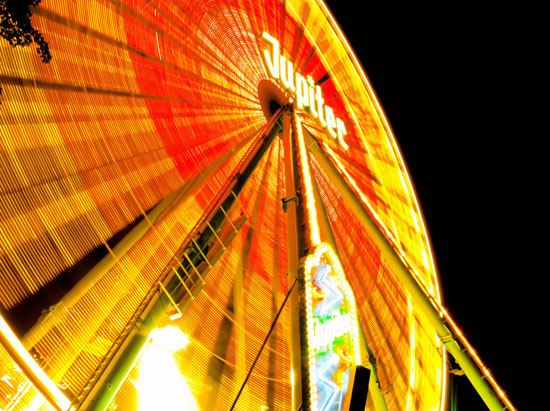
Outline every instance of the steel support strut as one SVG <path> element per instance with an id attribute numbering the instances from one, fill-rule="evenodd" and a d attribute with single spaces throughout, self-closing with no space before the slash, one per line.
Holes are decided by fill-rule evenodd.
<path id="1" fill-rule="evenodd" d="M 50 313 L 38 321 L 21 339 L 21 343 L 29 350 L 54 327 L 55 327 L 60 319 L 57 313 L 72 309 L 75 304 L 88 293 L 115 264 L 122 259 L 129 250 L 152 229 L 156 221 L 158 221 L 176 205 L 180 199 L 185 198 L 196 189 L 203 180 L 207 179 L 239 149 L 254 136 L 249 136 L 217 160 L 203 169 L 194 177 L 188 181 L 180 188 L 176 190 L 158 203 L 125 237 L 116 244 L 104 258 L 100 261 L 69 291 L 50 309 Z M 65 372 L 58 369 L 57 374 L 61 375 Z M 68 361 L 64 370 L 71 366 Z"/>
<path id="2" fill-rule="evenodd" d="M 387 405 L 384 397 L 381 391 L 380 383 L 378 378 L 376 360 L 366 340 L 361 324 L 359 324 L 361 335 L 361 340 L 368 357 L 368 364 L 367 366 L 371 371 L 368 387 L 368 392 L 374 404 L 376 411 L 388 411 Z M 313 192 L 317 206 L 318 221 L 320 226 L 322 238 L 331 245 L 341 262 L 341 260 L 327 214 L 320 194 L 319 187 L 315 178 L 312 175 Z"/>
<path id="3" fill-rule="evenodd" d="M 272 142 L 281 129 L 280 120 L 281 110 L 275 113 L 258 139 L 240 162 L 232 178 L 224 187 L 221 194 L 197 224 L 209 228 L 203 230 L 199 238 L 195 242 L 192 236 L 181 249 L 190 250 L 191 257 L 184 252 L 187 263 L 183 259 L 176 270 L 169 269 L 168 277 L 163 281 L 164 287 L 169 294 L 178 293 L 184 297 L 193 297 L 182 291 L 183 285 L 180 279 L 189 279 L 196 270 L 198 263 L 204 261 L 198 251 L 194 252 L 193 243 L 198 243 L 200 247 L 204 247 L 217 236 L 216 231 L 227 218 L 229 224 L 234 225 L 227 217 L 227 210 L 237 201 L 237 197 Z M 159 325 L 166 315 L 168 308 L 173 306 L 165 293 L 158 293 L 156 298 L 149 303 L 142 316 L 143 321 L 135 324 L 135 329 L 122 345 L 114 360 L 91 392 L 88 399 L 81 403 L 79 409 L 104 410 L 108 407 L 145 347 L 151 331 Z M 197 281 L 192 281 L 195 290 L 200 290 L 205 283 Z M 195 280 L 202 280 L 202 276 L 196 275 Z"/>
<path id="4" fill-rule="evenodd" d="M 357 196 L 325 153 L 307 131 L 303 131 L 306 141 L 306 145 L 345 200 L 347 204 L 359 219 L 371 238 L 378 246 L 392 270 L 397 276 L 410 294 L 415 306 L 419 308 L 426 316 L 449 353 L 453 356 L 489 409 L 493 411 L 502 410 L 507 408 L 493 388 L 487 381 L 482 372 L 467 350 L 462 349 L 457 335 L 451 331 L 432 302 L 432 298 L 426 293 L 404 263 L 388 240 L 382 233 Z"/>
<path id="5" fill-rule="evenodd" d="M 15 364 L 14 368 L 18 367 L 27 378 L 32 385 L 47 401 L 56 411 L 64 411 L 69 408 L 70 402 L 51 379 L 45 374 L 32 357 L 25 349 L 2 316 L 0 314 L 0 345 L 6 352 L 8 357 L 12 359 Z"/>
<path id="6" fill-rule="evenodd" d="M 282 199 L 282 206 L 286 213 L 287 229 L 288 279 L 289 284 L 293 284 L 297 279 L 298 275 L 299 257 L 299 243 L 298 236 L 299 228 L 297 211 L 298 201 L 296 187 L 296 182 L 294 141 L 295 137 L 292 133 L 292 113 L 290 108 L 285 108 L 283 115 L 283 140 L 285 163 L 285 185 L 286 199 Z M 300 312 L 299 295 L 296 291 L 290 295 L 289 307 L 290 309 L 290 324 L 291 330 L 290 334 L 291 356 L 292 411 L 298 411 L 302 404 L 302 382 L 301 349 L 300 322 Z"/>

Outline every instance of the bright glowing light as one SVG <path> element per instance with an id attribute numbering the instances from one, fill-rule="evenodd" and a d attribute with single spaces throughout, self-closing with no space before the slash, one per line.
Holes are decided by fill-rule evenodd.
<path id="1" fill-rule="evenodd" d="M 185 348 L 190 342 L 188 335 L 182 332 L 178 327 L 169 325 L 163 328 L 155 329 L 151 332 L 149 337 L 155 345 L 167 351 L 174 351 Z"/>
<path id="2" fill-rule="evenodd" d="M 343 372 L 353 364 L 360 363 L 360 351 L 357 317 L 354 298 L 350 287 L 346 280 L 341 264 L 332 248 L 326 243 L 320 243 L 315 249 L 314 253 L 308 256 L 305 262 L 304 276 L 306 284 L 306 308 L 307 340 L 309 356 L 308 361 L 309 365 L 311 406 L 312 410 L 324 410 L 333 409 L 337 404 L 343 381 Z M 313 297 L 314 292 L 317 287 L 321 288 L 323 295 L 316 294 L 315 301 Z"/>
<path id="3" fill-rule="evenodd" d="M 317 376 L 319 393 L 319 411 L 326 411 L 332 408 L 335 399 L 337 398 L 341 388 L 333 380 L 332 375 L 338 367 L 340 363 L 338 355 L 332 352 L 329 352 L 322 357 L 318 362 L 319 368 Z"/>
<path id="4" fill-rule="evenodd" d="M 469 342 L 461 330 L 454 321 L 448 312 L 440 305 L 438 301 L 431 300 L 446 322 L 450 327 L 453 333 L 464 347 L 466 348 L 478 367 L 484 374 L 485 377 L 492 386 L 499 397 L 505 404 L 510 411 L 516 411 L 516 409 L 510 401 L 505 393 L 490 373 L 488 369 Z"/>
<path id="5" fill-rule="evenodd" d="M 339 307 L 344 298 L 343 294 L 330 279 L 331 266 L 321 263 L 317 269 L 314 277 L 313 282 L 320 287 L 324 294 L 323 300 L 316 305 L 314 312 L 317 316 L 325 317 L 331 313 L 335 308 Z"/>
<path id="6" fill-rule="evenodd" d="M 318 118 L 322 126 L 325 127 L 331 136 L 336 139 L 346 151 L 349 147 L 344 140 L 344 137 L 347 133 L 344 122 L 339 118 L 335 117 L 333 110 L 330 106 L 324 105 L 324 100 L 321 89 L 313 80 L 310 76 L 305 77 L 299 72 L 295 72 L 295 82 L 292 77 L 293 69 L 293 64 L 284 57 L 280 55 L 280 42 L 264 31 L 261 38 L 271 45 L 271 52 L 268 50 L 263 50 L 264 61 L 272 78 L 281 82 L 282 84 L 291 94 L 296 96 L 297 107 L 300 109 L 306 109 L 314 118 Z"/>
<path id="7" fill-rule="evenodd" d="M 417 271 L 408 260 L 401 248 L 397 246 L 397 242 L 389 229 L 384 224 L 357 185 L 354 180 L 345 169 L 328 145 L 323 143 L 323 146 L 334 161 L 341 174 L 344 175 L 349 183 L 353 188 L 369 211 L 381 230 L 386 234 L 386 237 L 400 257 L 403 263 L 408 269 L 436 309 L 444 319 L 449 326 L 459 342 L 466 348 L 480 370 L 484 373 L 486 378 L 493 388 L 499 397 L 511 411 L 515 411 L 515 408 L 499 385 L 489 372 L 487 368 L 455 322 L 441 304 L 437 281 L 435 281 L 436 288 L 435 293 L 433 289 L 427 285 Z M 443 371 L 442 382 L 443 387 L 445 391 L 445 376 Z M 420 215 L 419 215 L 421 224 L 424 225 Z M 431 253 L 428 248 L 428 252 L 431 259 Z M 429 248 L 429 242 L 427 244 Z"/>
<path id="8" fill-rule="evenodd" d="M 441 411 L 445 410 L 446 398 L 446 388 L 447 390 L 446 377 L 447 372 L 446 365 L 446 351 L 444 345 L 442 348 L 442 366 L 440 370 L 437 371 L 442 373 L 442 375 L 440 380 L 441 382 L 441 389 L 440 410 Z M 436 334 L 436 339 L 438 339 L 437 336 Z"/>
<path id="9" fill-rule="evenodd" d="M 340 337 L 349 331 L 352 325 L 351 318 L 349 315 L 337 315 L 321 324 L 318 318 L 314 318 L 314 339 L 312 343 L 312 347 L 317 350 L 330 351 L 333 349 L 333 343 L 336 338 Z"/>
<path id="10" fill-rule="evenodd" d="M 140 371 L 137 385 L 138 389 L 138 409 L 142 411 L 154 411 L 161 410 L 166 411 L 179 410 L 200 411 L 198 407 L 184 375 L 183 376 L 172 355 L 174 351 L 185 348 L 189 343 L 189 337 L 176 327 L 171 326 L 160 329 L 155 329 L 150 335 L 150 340 L 142 355 L 140 362 Z"/>
<path id="11" fill-rule="evenodd" d="M 329 146 L 323 143 L 323 146 L 334 162 L 340 172 L 345 178 L 366 207 L 370 215 L 375 221 L 378 227 L 385 235 L 394 250 L 398 255 L 403 263 L 413 275 L 418 283 L 427 295 L 433 297 L 434 295 L 432 287 L 428 286 L 418 272 L 418 271 L 410 262 L 408 258 L 399 245 L 393 233 L 389 230 L 375 211 L 366 197 L 360 189 L 353 178 L 351 177 Z M 437 299 L 439 300 L 439 295 L 437 295 Z"/>
<path id="12" fill-rule="evenodd" d="M 317 211 L 315 203 L 315 198 L 313 194 L 313 186 L 309 167 L 309 163 L 305 146 L 300 118 L 294 113 L 295 124 L 298 142 L 300 163 L 302 171 L 303 183 L 305 190 L 306 207 L 309 223 L 310 235 L 310 239 L 313 246 L 317 245 L 321 242 L 319 225 L 317 218 Z"/>
<path id="13" fill-rule="evenodd" d="M 182 313 L 178 311 L 177 312 L 169 316 L 169 319 L 173 321 L 182 317 Z"/>
<path id="14" fill-rule="evenodd" d="M 25 369 L 25 373 L 28 378 L 43 395 L 49 402 L 54 403 L 60 410 L 67 410 L 70 406 L 70 402 L 59 389 L 56 385 L 40 367 L 26 350 L 2 316 L 0 314 L 0 344 L 4 345 L 6 349 L 14 358 L 19 360 L 19 366 Z M 36 387 L 37 382 L 42 387 Z"/>
<path id="15" fill-rule="evenodd" d="M 409 381 L 407 395 L 407 411 L 413 410 L 413 397 L 416 387 L 416 374 L 415 339 L 415 329 L 414 322 L 413 307 L 410 301 L 410 295 L 407 300 L 408 308 L 408 317 L 410 325 L 409 342 L 409 346 L 410 350 L 409 355 L 410 359 L 409 372 Z"/>

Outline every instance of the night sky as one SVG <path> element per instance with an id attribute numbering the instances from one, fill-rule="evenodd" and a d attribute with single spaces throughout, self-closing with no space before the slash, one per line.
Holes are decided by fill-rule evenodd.
<path id="1" fill-rule="evenodd" d="M 518 29 L 506 15 L 490 9 L 463 10 L 447 6 L 429 7 L 425 6 L 365 5 L 366 11 L 355 10 L 348 2 L 328 1 L 329 5 L 361 62 L 386 113 L 411 174 L 430 235 L 442 288 L 444 303 L 517 408 L 527 410 L 526 395 L 519 386 L 526 377 L 525 351 L 534 351 L 528 344 L 528 327 L 526 303 L 531 286 L 530 279 L 537 271 L 529 242 L 533 241 L 526 226 L 534 224 L 524 203 L 529 194 L 526 184 L 529 179 L 525 166 L 529 160 L 524 157 L 518 141 L 527 138 L 521 134 L 523 118 L 517 111 L 516 74 L 512 44 Z M 486 409 L 464 377 L 459 377 L 458 410 L 481 410 Z"/>

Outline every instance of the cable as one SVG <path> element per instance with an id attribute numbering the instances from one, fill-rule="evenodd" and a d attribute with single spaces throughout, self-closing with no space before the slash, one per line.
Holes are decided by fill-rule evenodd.
<path id="1" fill-rule="evenodd" d="M 276 316 L 272 323 L 271 327 L 263 342 L 261 347 L 242 385 L 229 411 L 233 411 L 237 403 L 239 398 L 242 393 L 255 366 L 270 336 L 274 329 L 278 319 L 292 291 L 297 281 L 297 277 L 293 283 L 286 296 L 279 310 L 278 311 Z"/>

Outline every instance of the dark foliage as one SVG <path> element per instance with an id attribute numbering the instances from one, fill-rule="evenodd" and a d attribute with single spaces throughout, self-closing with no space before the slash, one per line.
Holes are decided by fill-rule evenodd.
<path id="1" fill-rule="evenodd" d="M 42 62 L 47 63 L 51 60 L 51 56 L 48 44 L 44 39 L 41 33 L 32 27 L 30 19 L 32 13 L 29 8 L 31 6 L 37 7 L 42 0 L 0 0 L 0 35 L 8 41 L 13 46 L 28 46 L 33 40 L 37 47 L 37 51 L 41 58 Z"/>

